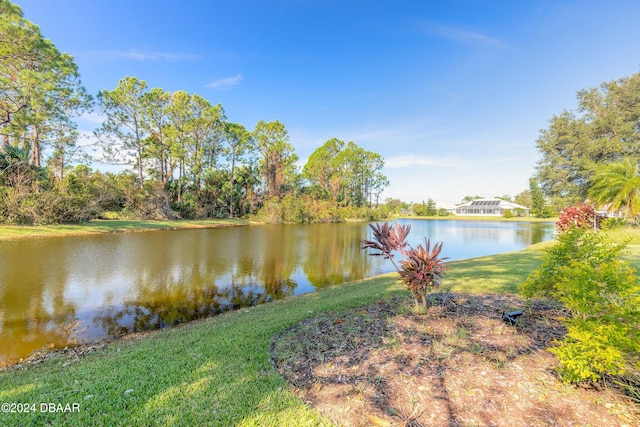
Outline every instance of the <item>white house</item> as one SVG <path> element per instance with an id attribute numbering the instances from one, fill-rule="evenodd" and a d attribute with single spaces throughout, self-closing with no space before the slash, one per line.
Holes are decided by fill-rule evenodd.
<path id="1" fill-rule="evenodd" d="M 524 206 L 503 200 L 499 199 L 477 199 L 457 206 L 453 211 L 456 215 L 475 215 L 498 216 L 503 216 L 506 211 L 511 211 L 514 215 L 518 215 L 519 212 L 524 212 L 524 215 L 530 215 L 530 209 Z"/>

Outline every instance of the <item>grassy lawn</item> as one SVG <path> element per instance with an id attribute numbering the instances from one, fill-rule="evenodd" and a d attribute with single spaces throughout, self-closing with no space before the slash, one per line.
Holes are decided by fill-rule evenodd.
<path id="1" fill-rule="evenodd" d="M 619 227 L 608 230 L 603 231 L 603 232 L 609 240 L 619 242 L 628 241 L 630 245 L 640 245 L 640 227 L 628 226 L 626 227 Z"/>
<path id="2" fill-rule="evenodd" d="M 239 426 L 326 425 L 330 423 L 293 394 L 286 383 L 270 364 L 269 355 L 270 341 L 280 332 L 305 319 L 324 312 L 336 311 L 364 305 L 405 293 L 395 280 L 395 274 L 391 274 L 320 290 L 314 293 L 225 314 L 172 329 L 151 333 L 144 338 L 123 339 L 74 362 L 60 356 L 22 370 L 11 368 L 0 373 L 0 403 L 36 403 L 36 413 L 0 413 L 0 425 L 131 426 L 181 426 L 186 425 Z M 442 290 L 454 292 L 515 292 L 518 284 L 541 262 L 540 245 L 523 251 L 452 262 Z M 39 412 L 41 403 L 79 404 L 80 412 L 72 413 Z M 640 246 L 632 246 L 629 255 L 636 267 L 640 267 Z"/>
<path id="3" fill-rule="evenodd" d="M 249 224 L 245 220 L 227 219 L 225 220 L 185 220 L 175 221 L 165 220 L 161 221 L 147 220 L 95 220 L 82 224 L 64 224 L 40 226 L 24 226 L 0 225 L 0 240 L 10 239 L 54 236 L 81 235 L 103 233 L 130 232 L 169 229 L 206 228 Z"/>

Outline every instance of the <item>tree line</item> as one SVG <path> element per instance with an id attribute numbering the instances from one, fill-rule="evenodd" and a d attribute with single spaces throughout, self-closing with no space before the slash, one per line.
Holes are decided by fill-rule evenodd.
<path id="1" fill-rule="evenodd" d="M 284 123 L 259 121 L 252 130 L 228 120 L 221 104 L 212 104 L 201 96 L 183 91 L 168 92 L 160 88 L 149 88 L 144 80 L 127 75 L 113 90 L 101 90 L 94 98 L 82 86 L 78 69 L 71 56 L 61 52 L 41 34 L 37 26 L 24 18 L 19 7 L 6 0 L 0 1 L 0 221 L 12 223 L 80 222 L 100 217 L 147 218 L 230 218 L 251 215 L 273 222 L 337 221 L 349 217 L 373 217 L 380 195 L 389 182 L 381 172 L 385 161 L 379 154 L 366 150 L 354 143 L 331 139 L 313 153 L 301 171 L 297 170 L 298 159 Z M 105 120 L 94 132 L 96 142 L 90 147 L 80 145 L 76 118 L 97 107 Z M 127 170 L 116 174 L 92 170 L 89 166 L 92 160 L 123 166 Z"/>

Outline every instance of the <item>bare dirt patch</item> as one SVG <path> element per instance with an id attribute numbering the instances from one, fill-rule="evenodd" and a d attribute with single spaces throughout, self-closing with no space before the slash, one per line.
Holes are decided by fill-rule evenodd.
<path id="1" fill-rule="evenodd" d="M 555 374 L 556 358 L 545 349 L 556 339 L 561 339 L 565 331 L 560 319 L 565 314 L 561 307 L 545 301 L 525 302 L 512 295 L 482 295 L 436 294 L 431 296 L 431 307 L 421 313 L 412 308 L 408 299 L 396 299 L 338 314 L 326 314 L 308 320 L 276 337 L 272 343 L 271 354 L 274 366 L 287 380 L 300 397 L 339 425 L 350 426 L 625 426 L 638 425 L 638 408 L 613 387 L 577 387 L 563 384 Z M 515 326 L 504 324 L 501 313 L 519 309 L 524 312 Z"/>

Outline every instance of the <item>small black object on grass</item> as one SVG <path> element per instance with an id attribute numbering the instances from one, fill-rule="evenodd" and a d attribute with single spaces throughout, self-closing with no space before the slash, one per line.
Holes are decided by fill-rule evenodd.
<path id="1" fill-rule="evenodd" d="M 510 325 L 515 325 L 517 322 L 517 318 L 523 314 L 524 313 L 520 310 L 516 310 L 518 311 L 507 312 L 509 313 L 503 313 L 502 318 L 502 320 L 506 323 Z"/>

